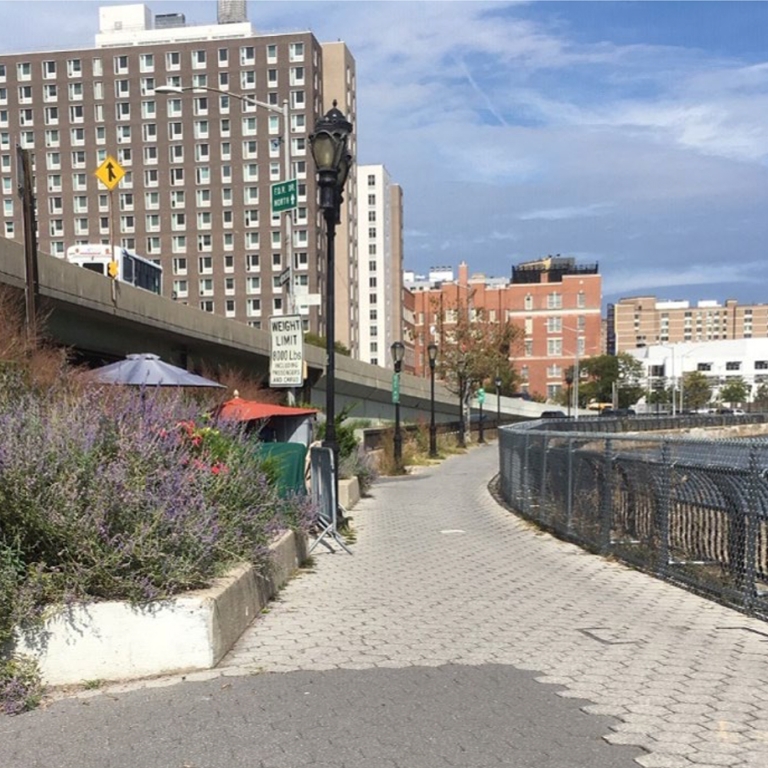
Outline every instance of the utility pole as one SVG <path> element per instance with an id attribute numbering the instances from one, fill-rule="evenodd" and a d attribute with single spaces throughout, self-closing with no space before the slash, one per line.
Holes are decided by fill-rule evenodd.
<path id="1" fill-rule="evenodd" d="M 32 342 L 36 338 L 37 330 L 37 306 L 39 295 L 39 273 L 37 251 L 35 198 L 33 194 L 30 155 L 29 151 L 17 146 L 18 182 L 18 193 L 21 200 L 24 237 L 25 263 L 25 294 L 26 324 L 27 341 Z"/>

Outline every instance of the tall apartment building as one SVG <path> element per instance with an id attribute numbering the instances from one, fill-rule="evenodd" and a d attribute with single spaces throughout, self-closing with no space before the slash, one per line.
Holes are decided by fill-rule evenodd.
<path id="1" fill-rule="evenodd" d="M 383 165 L 360 165 L 357 170 L 358 210 L 361 221 L 358 234 L 360 258 L 360 360 L 384 367 L 392 367 L 390 347 L 394 341 L 404 341 L 403 308 L 402 221 L 402 191 L 400 186 L 394 183 Z"/>
<path id="2" fill-rule="evenodd" d="M 701 342 L 768 337 L 768 304 L 739 305 L 736 300 L 730 299 L 723 305 L 716 301 L 700 301 L 693 305 L 687 301 L 659 301 L 653 296 L 626 297 L 607 307 L 607 350 L 612 354 L 640 347 L 685 342 Z"/>
<path id="3" fill-rule="evenodd" d="M 510 321 L 520 328 L 520 343 L 510 351 L 510 364 L 520 376 L 522 392 L 551 399 L 556 398 L 565 386 L 565 372 L 576 360 L 601 354 L 601 315 L 602 281 L 597 264 L 578 265 L 572 257 L 550 256 L 513 267 L 511 278 L 487 278 L 483 275 L 470 276 L 466 263 L 459 265 L 458 279 L 454 279 L 452 269 L 443 267 L 433 270 L 427 279 L 407 274 L 406 287 L 415 294 L 414 319 L 415 334 L 414 367 L 417 375 L 428 375 L 427 344 L 433 341 L 440 346 L 440 326 L 450 332 L 451 313 L 457 308 L 482 309 L 485 318 L 492 323 Z M 443 324 L 438 320 L 441 316 L 447 321 Z"/>
<path id="4" fill-rule="evenodd" d="M 16 193 L 14 145 L 33 151 L 40 252 L 63 258 L 69 245 L 116 242 L 163 264 L 165 296 L 259 327 L 272 315 L 287 313 L 290 297 L 299 292 L 324 293 L 326 242 L 308 139 L 316 120 L 336 101 L 352 123 L 356 124 L 355 63 L 343 43 L 320 44 L 309 31 L 258 36 L 245 18 L 244 2 L 221 2 L 218 25 L 187 26 L 179 13 L 155 18 L 144 4 L 102 7 L 94 48 L 0 55 L 0 204 L 2 235 L 21 241 L 22 219 Z M 339 233 L 349 278 L 337 286 L 337 310 L 348 317 L 357 300 L 356 270 L 355 193 L 348 187 Z M 287 102 L 290 174 L 298 182 L 298 207 L 290 214 L 271 213 L 270 185 L 285 177 L 283 106 Z M 126 174 L 110 194 L 93 174 L 107 156 L 115 158 Z M 323 302 L 304 311 L 307 329 L 324 333 Z M 294 291 L 283 284 L 288 262 L 285 220 L 290 215 Z M 235 93 L 275 106 L 276 111 L 243 102 Z M 174 94 L 155 93 L 160 84 L 191 90 Z M 356 327 L 356 313 L 345 324 Z"/>

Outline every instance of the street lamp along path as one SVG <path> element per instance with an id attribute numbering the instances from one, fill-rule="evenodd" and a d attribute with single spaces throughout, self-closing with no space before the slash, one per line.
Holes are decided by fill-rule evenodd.
<path id="1" fill-rule="evenodd" d="M 435 411 L 435 368 L 438 350 L 437 346 L 433 341 L 427 345 L 430 374 L 430 426 L 429 430 L 430 440 L 429 456 L 434 459 L 438 456 L 436 436 Z"/>
<path id="2" fill-rule="evenodd" d="M 393 445 L 394 443 L 394 461 L 396 470 L 400 471 L 402 467 L 402 437 L 400 419 L 400 409 L 399 382 L 405 351 L 405 347 L 402 341 L 397 341 L 391 344 L 391 353 L 394 367 L 393 390 L 393 401 L 395 405 L 395 427 Z"/>
<path id="3" fill-rule="evenodd" d="M 325 218 L 327 241 L 326 287 L 325 305 L 326 359 L 326 431 L 323 446 L 331 449 L 333 456 L 333 482 L 335 489 L 335 499 L 338 500 L 338 446 L 335 427 L 335 267 L 335 229 L 340 220 L 344 188 L 353 159 L 348 147 L 348 142 L 353 126 L 338 108 L 335 99 L 332 109 L 317 121 L 309 140 L 312 154 L 316 167 L 319 190 L 319 204 Z"/>

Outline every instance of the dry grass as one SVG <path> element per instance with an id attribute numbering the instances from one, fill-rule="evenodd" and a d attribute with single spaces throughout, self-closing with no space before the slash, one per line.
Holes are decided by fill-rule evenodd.
<path id="1" fill-rule="evenodd" d="M 405 474 L 407 466 L 426 466 L 443 460 L 451 455 L 465 453 L 467 449 L 457 446 L 456 435 L 446 434 L 437 434 L 437 449 L 438 455 L 435 459 L 429 456 L 429 427 L 425 424 L 420 424 L 416 431 L 403 432 L 402 461 L 401 467 L 397 467 L 394 460 L 394 450 L 393 433 L 384 434 L 382 445 L 377 455 L 377 468 L 380 474 L 390 476 Z"/>
<path id="2" fill-rule="evenodd" d="M 48 344 L 43 333 L 49 316 L 42 312 L 38 313 L 36 333 L 28 333 L 26 326 L 26 313 L 23 293 L 9 286 L 0 286 L 0 327 L 2 331 L 0 338 L 0 364 L 7 369 L 13 368 L 25 381 L 28 385 L 36 389 L 45 390 L 55 385 L 75 389 L 83 386 L 82 372 L 68 363 L 69 350 Z"/>

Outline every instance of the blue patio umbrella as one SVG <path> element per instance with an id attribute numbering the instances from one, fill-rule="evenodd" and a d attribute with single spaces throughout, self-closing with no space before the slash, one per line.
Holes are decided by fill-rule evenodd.
<path id="1" fill-rule="evenodd" d="M 91 372 L 90 377 L 93 381 L 106 384 L 144 386 L 185 387 L 204 387 L 225 388 L 222 384 L 189 372 L 184 369 L 162 361 L 158 355 L 149 353 L 129 354 L 125 360 L 106 365 Z"/>

